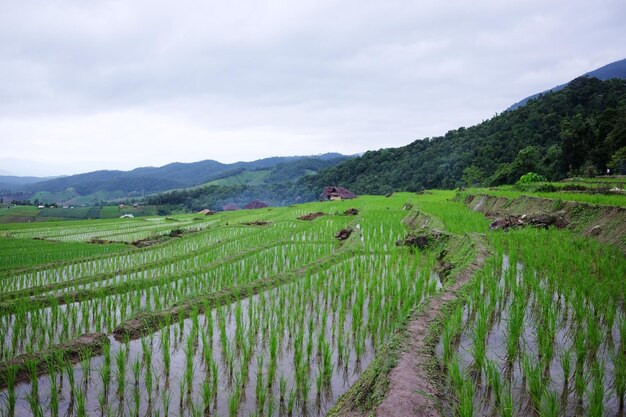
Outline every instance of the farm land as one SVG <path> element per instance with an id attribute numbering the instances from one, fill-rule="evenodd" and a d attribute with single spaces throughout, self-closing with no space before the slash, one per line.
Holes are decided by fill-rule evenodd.
<path id="1" fill-rule="evenodd" d="M 424 380 L 427 392 L 412 396 L 443 415 L 615 415 L 622 412 L 626 380 L 626 315 L 623 302 L 626 285 L 623 220 L 624 195 L 598 205 L 570 201 L 566 193 L 529 202 L 507 190 L 471 190 L 395 193 L 389 197 L 361 196 L 356 199 L 203 215 L 67 221 L 0 225 L 0 415 L 201 416 L 381 415 L 392 408 L 398 365 L 420 344 L 425 349 L 414 371 Z M 488 230 L 493 218 L 533 215 L 537 212 L 565 218 L 565 226 L 520 224 L 503 230 Z M 427 336 L 416 342 L 410 330 L 422 320 Z M 323 213 L 310 220 L 298 219 L 311 213 Z"/>

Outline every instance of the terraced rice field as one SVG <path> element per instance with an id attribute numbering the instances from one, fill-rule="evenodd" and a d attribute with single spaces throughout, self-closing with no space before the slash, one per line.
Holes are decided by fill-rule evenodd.
<path id="1" fill-rule="evenodd" d="M 398 193 L 392 197 L 364 197 L 354 200 L 225 213 L 209 216 L 189 215 L 170 218 L 124 219 L 2 226 L 0 230 L 4 247 L 27 247 L 35 238 L 42 249 L 62 244 L 64 249 L 24 262 L 24 252 L 3 251 L 0 278 L 0 415 L 131 415 L 135 416 L 220 415 L 321 415 L 350 387 L 397 328 L 403 325 L 412 311 L 442 287 L 433 268 L 435 255 L 394 246 L 408 231 L 402 220 L 410 213 L 402 208 L 418 196 Z M 94 240 L 113 242 L 151 241 L 153 245 L 141 248 L 123 244 L 86 244 Z M 298 220 L 298 216 L 319 211 L 325 215 L 311 221 Z M 334 235 L 343 228 L 353 231 L 347 240 L 339 242 Z M 359 215 L 344 215 L 345 209 L 358 208 Z"/>

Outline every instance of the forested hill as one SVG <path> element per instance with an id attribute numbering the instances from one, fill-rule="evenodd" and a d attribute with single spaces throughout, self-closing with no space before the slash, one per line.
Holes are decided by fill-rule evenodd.
<path id="1" fill-rule="evenodd" d="M 311 188 L 320 188 L 331 183 L 347 187 L 358 193 L 380 194 L 395 190 L 415 191 L 430 188 L 453 188 L 464 185 L 512 183 L 526 172 L 535 171 L 551 179 L 559 179 L 578 173 L 590 174 L 605 172 L 608 165 L 623 170 L 626 157 L 626 81 L 615 79 L 603 81 L 594 78 L 582 77 L 571 82 L 561 91 L 548 93 L 515 110 L 507 111 L 473 127 L 452 130 L 444 136 L 418 140 L 404 147 L 371 151 L 358 158 L 352 159 L 304 180 Z"/>
<path id="2" fill-rule="evenodd" d="M 600 80 L 609 80 L 615 78 L 626 80 L 626 58 L 609 64 L 589 72 L 583 75 L 585 77 L 596 78 Z M 510 106 L 508 110 L 514 110 L 527 104 L 532 99 L 534 99 L 549 92 L 553 92 L 561 90 L 566 87 L 569 83 L 565 83 L 552 88 L 546 91 L 532 95 Z"/>

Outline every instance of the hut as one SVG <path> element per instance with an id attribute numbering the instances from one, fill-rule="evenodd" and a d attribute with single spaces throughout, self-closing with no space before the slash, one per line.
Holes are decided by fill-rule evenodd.
<path id="1" fill-rule="evenodd" d="M 214 215 L 215 213 L 215 212 L 209 209 L 204 209 L 200 211 L 199 210 L 198 214 L 203 214 L 208 216 L 209 215 Z"/>
<path id="2" fill-rule="evenodd" d="M 243 207 L 246 209 L 258 209 L 268 207 L 268 204 L 262 201 L 258 200 L 254 200 Z"/>
<path id="3" fill-rule="evenodd" d="M 230 203 L 223 206 L 223 210 L 226 211 L 235 211 L 240 209 L 238 205 L 234 203 Z"/>
<path id="4" fill-rule="evenodd" d="M 324 190 L 320 195 L 320 200 L 323 201 L 331 200 L 352 199 L 357 197 L 354 193 L 343 187 L 331 186 L 327 186 Z"/>

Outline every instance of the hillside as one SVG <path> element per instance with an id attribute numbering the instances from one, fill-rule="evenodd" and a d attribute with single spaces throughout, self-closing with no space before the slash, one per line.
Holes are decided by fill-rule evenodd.
<path id="1" fill-rule="evenodd" d="M 245 178 L 258 178 L 258 172 L 266 172 L 267 178 L 263 181 L 257 181 L 252 183 L 274 183 L 286 181 L 294 181 L 301 177 L 335 165 L 349 158 L 340 154 L 329 153 L 315 156 L 272 157 L 249 162 L 240 162 L 226 164 L 211 160 L 207 160 L 191 163 L 173 163 L 160 167 L 143 167 L 128 171 L 104 170 L 40 181 L 33 178 L 22 180 L 17 179 L 1 184 L 0 190 L 5 190 L 1 195 L 8 196 L 7 201 L 18 195 L 23 200 L 36 198 L 42 202 L 98 203 L 102 200 L 140 197 L 145 194 L 190 187 L 206 184 L 215 181 L 225 184 L 245 184 L 249 182 Z M 242 181 L 237 180 L 237 176 L 243 176 Z"/>
<path id="2" fill-rule="evenodd" d="M 606 65 L 602 67 L 584 74 L 583 76 L 591 78 L 596 78 L 603 81 L 615 78 L 620 79 L 626 79 L 626 58 Z M 532 95 L 512 105 L 508 110 L 514 110 L 527 104 L 529 101 L 549 92 L 559 91 L 566 87 L 569 83 L 565 83 L 552 88 L 546 91 Z"/>
<path id="3" fill-rule="evenodd" d="M 615 79 L 603 81 L 594 78 L 582 77 L 573 81 L 560 91 L 548 93 L 513 111 L 507 111 L 475 126 L 450 131 L 443 136 L 418 140 L 404 147 L 371 151 L 303 181 L 310 189 L 318 189 L 329 184 L 338 184 L 349 188 L 358 193 L 382 194 L 396 190 L 416 191 L 428 188 L 453 188 L 469 185 L 494 185 L 514 182 L 526 172 L 535 171 L 555 181 L 577 173 L 591 175 L 606 172 L 607 165 L 620 172 L 626 168 L 626 81 Z"/>

